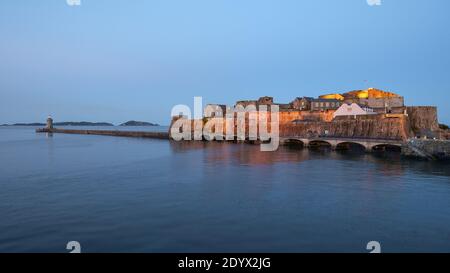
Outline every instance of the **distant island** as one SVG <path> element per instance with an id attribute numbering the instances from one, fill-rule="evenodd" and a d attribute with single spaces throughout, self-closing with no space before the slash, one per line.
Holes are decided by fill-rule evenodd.
<path id="1" fill-rule="evenodd" d="M 120 126 L 159 126 L 159 124 L 147 122 L 139 121 L 130 120 L 132 121 L 128 121 L 124 123 L 120 124 Z"/>
<path id="2" fill-rule="evenodd" d="M 90 122 L 84 121 L 78 122 L 74 122 L 70 121 L 72 122 L 54 122 L 53 124 L 55 127 L 60 126 L 115 126 L 114 124 L 106 122 Z M 131 120 L 126 122 L 119 125 L 120 126 L 160 126 L 159 124 L 141 121 L 137 121 Z M 33 122 L 35 123 L 24 123 L 4 124 L 0 125 L 1 126 L 47 126 L 45 125 L 47 124 L 43 123 Z"/>
<path id="3" fill-rule="evenodd" d="M 16 123 L 14 124 L 3 124 L 0 126 L 45 126 L 45 123 Z"/>
<path id="4" fill-rule="evenodd" d="M 54 126 L 114 126 L 113 124 L 105 122 L 90 122 L 83 121 L 79 122 L 56 122 L 55 121 Z M 16 123 L 12 124 L 4 124 L 1 126 L 44 126 L 47 124 L 43 123 Z"/>

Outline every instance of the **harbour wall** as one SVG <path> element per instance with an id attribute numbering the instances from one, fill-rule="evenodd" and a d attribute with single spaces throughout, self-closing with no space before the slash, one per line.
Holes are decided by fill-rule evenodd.
<path id="1" fill-rule="evenodd" d="M 337 117 L 333 119 L 333 115 L 334 111 L 303 111 L 297 110 L 283 111 L 279 112 L 279 123 L 280 137 L 298 136 L 307 138 L 312 137 L 322 136 L 350 138 L 389 139 L 406 141 L 411 138 L 423 137 L 432 138 L 445 138 L 439 129 L 436 107 L 426 106 L 419 106 L 417 107 L 404 107 L 400 110 L 393 113 L 382 113 L 374 115 L 348 116 Z M 246 135 L 248 135 L 250 120 L 258 120 L 262 112 L 257 112 L 251 116 L 246 112 L 245 126 Z M 212 118 L 205 118 L 199 123 L 204 125 L 209 122 Z M 226 134 L 227 124 L 224 120 L 222 126 L 224 135 Z M 269 123 L 269 131 L 271 118 L 270 113 L 266 113 L 266 118 Z M 234 130 L 234 134 L 237 134 L 236 116 L 235 115 Z M 191 136 L 194 132 L 194 123 L 191 119 Z M 172 120 L 172 126 L 177 117 Z"/>
<path id="2" fill-rule="evenodd" d="M 91 130 L 69 129 L 61 129 L 53 128 L 51 129 L 45 128 L 41 129 L 37 129 L 36 132 L 41 133 L 56 133 L 73 134 L 96 135 L 118 136 L 127 137 L 155 138 L 156 139 L 169 139 L 169 132 L 156 132 L 134 131 L 129 131 L 107 130 Z"/>

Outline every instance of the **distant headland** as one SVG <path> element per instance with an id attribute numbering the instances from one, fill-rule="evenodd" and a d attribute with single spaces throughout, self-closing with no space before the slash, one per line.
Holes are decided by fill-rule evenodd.
<path id="1" fill-rule="evenodd" d="M 69 121 L 71 122 L 57 122 L 53 124 L 56 126 L 113 126 L 115 125 L 110 123 L 104 122 L 89 122 L 83 121 L 79 122 L 75 122 Z M 1 126 L 44 126 L 47 124 L 43 123 L 16 123 L 12 124 L 4 124 Z"/>
<path id="2" fill-rule="evenodd" d="M 67 122 L 55 122 L 54 125 L 57 126 L 115 126 L 114 124 L 106 122 L 90 122 L 84 121 L 76 122 L 71 121 Z M 147 122 L 131 120 L 121 124 L 118 126 L 159 126 L 159 124 Z M 4 124 L 0 125 L 1 126 L 44 126 L 47 124 L 43 123 L 33 122 L 35 123 L 24 123 Z"/>

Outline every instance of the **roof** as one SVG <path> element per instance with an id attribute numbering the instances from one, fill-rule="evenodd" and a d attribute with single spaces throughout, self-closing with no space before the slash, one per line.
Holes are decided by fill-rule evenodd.
<path id="1" fill-rule="evenodd" d="M 335 93 L 329 93 L 331 94 L 326 94 L 319 96 L 319 98 L 326 99 L 336 99 L 341 100 L 341 101 L 345 99 L 342 95 L 343 94 Z"/>
<path id="2" fill-rule="evenodd" d="M 222 104 L 208 103 L 210 104 L 206 104 L 206 106 L 216 106 L 221 107 L 225 107 L 228 105 Z"/>
<path id="3" fill-rule="evenodd" d="M 346 102 L 341 105 L 344 105 L 350 106 L 354 104 L 355 104 L 362 108 L 363 109 L 372 109 L 373 111 L 373 108 L 359 103 L 351 102 Z"/>
<path id="4" fill-rule="evenodd" d="M 341 100 L 333 99 L 327 99 L 319 98 L 315 98 L 310 101 L 315 102 L 341 102 Z"/>
<path id="5" fill-rule="evenodd" d="M 297 97 L 294 99 L 303 100 L 301 99 L 311 100 L 315 98 L 312 97 L 308 97 L 302 96 L 304 97 Z"/>
<path id="6" fill-rule="evenodd" d="M 351 98 L 400 98 L 401 96 L 397 94 L 390 92 L 374 88 L 367 88 L 369 89 L 359 90 L 355 90 L 342 94 L 344 97 Z"/>
<path id="7" fill-rule="evenodd" d="M 291 104 L 277 103 L 273 104 L 279 106 L 280 109 L 289 109 L 293 108 L 291 106 Z"/>

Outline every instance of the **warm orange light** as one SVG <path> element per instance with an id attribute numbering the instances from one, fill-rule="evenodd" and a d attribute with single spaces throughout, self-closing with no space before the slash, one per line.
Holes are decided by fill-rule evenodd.
<path id="1" fill-rule="evenodd" d="M 368 90 L 365 90 L 358 92 L 357 95 L 358 98 L 365 99 L 369 97 L 369 94 Z"/>
<path id="2" fill-rule="evenodd" d="M 395 93 L 387 92 L 374 88 L 369 88 L 365 90 L 362 90 L 354 91 L 344 94 L 344 96 L 349 96 L 355 97 L 360 99 L 377 98 L 375 99 L 384 98 L 388 98 L 401 97 Z"/>
<path id="3" fill-rule="evenodd" d="M 340 94 L 328 94 L 320 96 L 319 97 L 319 98 L 324 99 L 329 99 L 344 100 L 344 97 Z"/>

